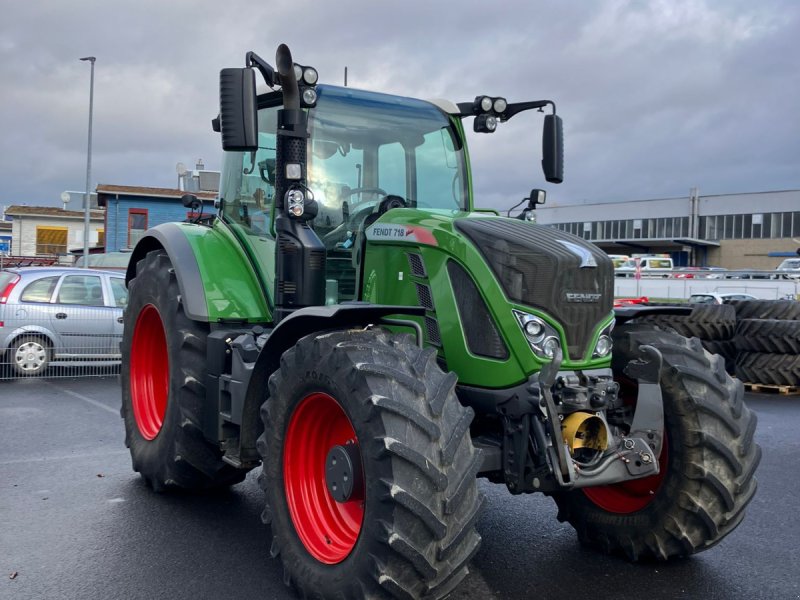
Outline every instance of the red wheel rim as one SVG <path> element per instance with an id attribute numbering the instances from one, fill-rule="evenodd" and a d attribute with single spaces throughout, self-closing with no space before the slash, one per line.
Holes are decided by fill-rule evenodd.
<path id="1" fill-rule="evenodd" d="M 147 304 L 138 315 L 133 335 L 130 362 L 130 387 L 134 417 L 140 433 L 147 440 L 153 440 L 159 433 L 163 424 L 168 400 L 169 376 L 169 367 L 165 332 L 159 312 L 153 304 Z"/>
<path id="2" fill-rule="evenodd" d="M 653 501 L 665 478 L 668 464 L 668 445 L 666 436 L 664 436 L 661 453 L 659 459 L 659 474 L 644 478 L 605 486 L 592 487 L 583 489 L 586 496 L 595 504 L 606 511 L 619 514 L 630 514 L 643 509 Z"/>
<path id="3" fill-rule="evenodd" d="M 364 499 L 352 499 L 343 503 L 336 502 L 328 491 L 325 478 L 325 464 L 328 453 L 334 446 L 357 441 L 353 426 L 343 409 L 333 397 L 324 393 L 312 393 L 302 400 L 293 413 L 286 431 L 283 462 L 285 494 L 290 515 L 298 536 L 309 553 L 317 560 L 325 564 L 338 564 L 350 554 L 358 539 L 364 514 Z"/>

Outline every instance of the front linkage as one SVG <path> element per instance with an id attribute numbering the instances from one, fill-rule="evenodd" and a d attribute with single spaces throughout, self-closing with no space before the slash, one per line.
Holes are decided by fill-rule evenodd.
<path id="1" fill-rule="evenodd" d="M 608 485 L 628 480 L 658 475 L 664 427 L 661 390 L 658 382 L 662 363 L 660 352 L 651 346 L 643 346 L 641 356 L 627 365 L 625 375 L 638 383 L 638 397 L 633 405 L 625 404 L 619 394 L 619 384 L 615 382 L 610 369 L 591 372 L 559 372 L 562 357 L 559 351 L 553 361 L 523 384 L 511 390 L 495 393 L 459 385 L 459 396 L 468 404 L 494 402 L 502 421 L 503 439 L 501 446 L 484 437 L 477 436 L 474 443 L 484 449 L 486 457 L 482 474 L 495 481 L 502 480 L 512 493 L 553 492 L 592 486 Z"/>

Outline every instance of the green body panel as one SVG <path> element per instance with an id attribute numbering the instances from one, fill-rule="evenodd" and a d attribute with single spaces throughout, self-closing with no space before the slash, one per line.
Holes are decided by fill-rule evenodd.
<path id="1" fill-rule="evenodd" d="M 435 311 L 428 314 L 437 320 L 442 343 L 440 353 L 446 361 L 447 367 L 458 374 L 460 383 L 487 388 L 505 388 L 525 381 L 532 374 L 540 370 L 543 363 L 533 353 L 512 310 L 515 309 L 540 316 L 560 333 L 562 347 L 567 347 L 564 332 L 560 324 L 543 311 L 510 302 L 486 261 L 474 245 L 454 228 L 454 220 L 466 218 L 499 218 L 476 213 L 398 209 L 387 213 L 378 220 L 378 224 L 418 227 L 430 232 L 435 243 L 372 240 L 368 239 L 364 272 L 363 299 L 373 303 L 419 305 L 415 283 L 424 283 L 430 285 Z M 471 276 L 480 292 L 509 351 L 508 360 L 497 360 L 474 355 L 469 352 L 455 297 L 447 271 L 447 260 L 456 260 Z M 588 356 L 582 361 L 564 359 L 561 368 L 567 370 L 602 368 L 610 366 L 610 356 L 593 360 Z M 420 254 L 424 260 L 428 278 L 413 277 L 407 257 L 409 252 Z M 586 354 L 593 348 L 601 331 L 614 316 L 610 314 L 598 324 Z"/>
<path id="2" fill-rule="evenodd" d="M 266 322 L 271 320 L 271 313 L 267 304 L 267 294 L 257 275 L 257 269 L 245 252 L 242 244 L 234 235 L 228 227 L 219 220 L 215 220 L 213 228 L 185 223 L 180 226 L 193 250 L 201 273 L 210 322 L 227 321 Z"/>

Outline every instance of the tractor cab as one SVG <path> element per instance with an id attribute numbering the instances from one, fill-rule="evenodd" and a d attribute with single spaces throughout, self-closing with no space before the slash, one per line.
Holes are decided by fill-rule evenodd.
<path id="1" fill-rule="evenodd" d="M 386 211 L 396 208 L 409 208 L 449 213 L 470 211 L 469 177 L 461 123 L 433 104 L 419 100 L 331 86 L 318 86 L 316 106 L 308 110 L 307 190 L 317 205 L 317 216 L 309 223 L 324 245 L 326 256 L 326 275 L 327 287 L 326 302 L 331 303 L 356 299 L 356 282 L 365 228 Z M 231 151 L 226 154 L 220 193 L 223 218 L 247 245 L 254 256 L 268 290 L 272 290 L 274 282 L 275 206 L 275 183 L 277 113 L 282 107 L 282 94 L 272 93 L 258 97 L 258 149 L 254 152 Z"/>

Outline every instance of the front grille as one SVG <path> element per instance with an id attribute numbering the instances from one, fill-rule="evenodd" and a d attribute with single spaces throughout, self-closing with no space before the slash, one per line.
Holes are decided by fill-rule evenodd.
<path id="1" fill-rule="evenodd" d="M 465 334 L 469 350 L 475 355 L 504 360 L 509 356 L 508 350 L 498 331 L 493 319 L 486 305 L 470 275 L 457 263 L 451 260 L 447 263 L 448 272 L 454 291 L 460 317 Z"/>
<path id="2" fill-rule="evenodd" d="M 514 302 L 539 309 L 550 315 L 564 327 L 567 340 L 567 355 L 574 360 L 580 360 L 584 355 L 596 325 L 611 312 L 613 299 L 613 263 L 603 251 L 580 238 L 548 227 L 510 219 L 473 219 L 458 219 L 455 226 L 469 238 L 485 258 L 508 298 Z M 592 262 L 597 266 L 586 266 Z"/>

